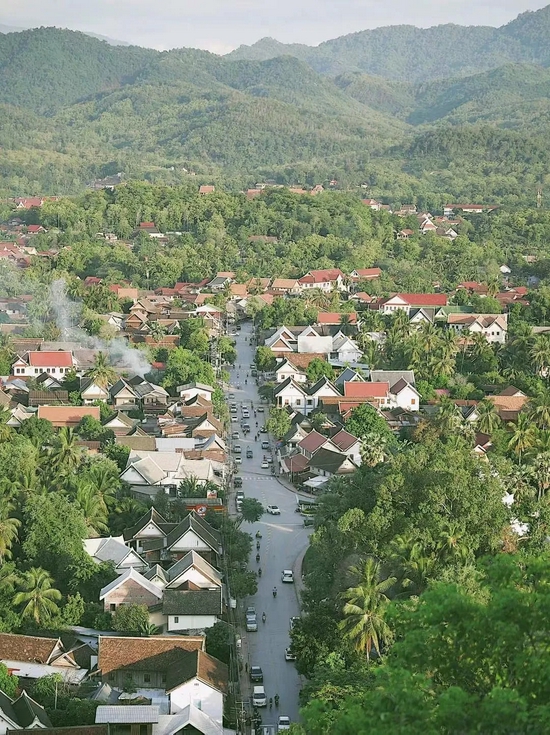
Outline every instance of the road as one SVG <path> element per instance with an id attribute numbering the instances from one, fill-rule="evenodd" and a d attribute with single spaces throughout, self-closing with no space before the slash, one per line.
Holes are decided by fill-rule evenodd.
<path id="1" fill-rule="evenodd" d="M 285 661 L 285 649 L 289 644 L 289 618 L 300 614 L 296 585 L 281 582 L 282 569 L 293 569 L 307 546 L 311 528 L 303 528 L 303 517 L 295 512 L 296 503 L 294 494 L 279 483 L 269 470 L 261 468 L 262 456 L 269 453 L 260 449 L 261 440 L 269 436 L 262 433 L 258 442 L 253 439 L 268 417 L 268 405 L 260 403 L 255 381 L 250 375 L 250 365 L 254 359 L 255 348 L 248 343 L 253 329 L 246 322 L 235 338 L 238 356 L 234 367 L 230 373 L 230 391 L 236 396 L 228 402 L 238 404 L 239 423 L 232 423 L 231 431 L 239 430 L 243 458 L 237 473 L 242 477 L 245 497 L 254 497 L 265 505 L 278 505 L 281 511 L 279 516 L 265 514 L 257 524 L 243 523 L 242 529 L 255 535 L 258 530 L 262 534 L 259 563 L 255 563 L 256 547 L 254 542 L 249 569 L 255 570 L 262 567 L 262 576 L 259 580 L 257 594 L 246 601 L 247 605 L 253 604 L 256 608 L 259 628 L 257 633 L 248 633 L 245 648 L 248 652 L 248 665 L 259 665 L 263 668 L 265 690 L 268 699 L 279 693 L 280 701 L 279 711 L 266 709 L 262 711 L 263 724 L 275 724 L 278 714 L 288 715 L 292 721 L 297 721 L 299 712 L 298 697 L 301 683 L 293 663 Z M 265 405 L 265 412 L 255 414 L 250 410 L 251 433 L 245 441 L 240 430 L 241 406 L 245 402 L 249 407 L 252 401 L 254 407 Z M 253 451 L 253 459 L 246 459 L 246 450 L 249 446 Z M 275 585 L 278 591 L 277 597 L 273 599 L 272 590 Z M 267 617 L 265 625 L 260 619 L 264 610 Z M 269 437 L 270 444 L 274 446 L 273 437 Z M 247 384 L 243 383 L 248 372 Z M 256 419 L 260 426 L 256 430 Z"/>

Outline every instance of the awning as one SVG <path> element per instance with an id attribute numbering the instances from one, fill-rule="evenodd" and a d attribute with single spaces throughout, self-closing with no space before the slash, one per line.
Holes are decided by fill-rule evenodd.
<path id="1" fill-rule="evenodd" d="M 317 489 L 326 484 L 330 478 L 323 476 L 316 476 L 302 483 L 305 486 L 313 489 Z M 308 502 L 301 499 L 299 502 Z"/>

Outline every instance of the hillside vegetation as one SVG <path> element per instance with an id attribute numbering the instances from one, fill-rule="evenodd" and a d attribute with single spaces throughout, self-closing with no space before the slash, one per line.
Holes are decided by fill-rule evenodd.
<path id="1" fill-rule="evenodd" d="M 550 127 L 550 71 L 546 69 L 549 9 L 523 15 L 503 28 L 463 28 L 443 26 L 425 30 L 402 26 L 367 31 L 333 40 L 315 48 L 264 41 L 224 57 L 191 48 L 162 52 L 134 47 L 116 47 L 80 33 L 49 28 L 0 35 L 0 104 L 3 123 L 0 129 L 0 194 L 6 195 L 74 193 L 95 179 L 123 171 L 125 178 L 139 177 L 170 184 L 182 183 L 191 169 L 198 179 L 240 189 L 266 177 L 284 184 L 312 185 L 336 179 L 343 189 L 366 183 L 369 194 L 393 203 L 406 200 L 436 202 L 449 197 L 485 198 L 502 203 L 532 201 L 548 170 L 546 148 L 542 142 Z"/>

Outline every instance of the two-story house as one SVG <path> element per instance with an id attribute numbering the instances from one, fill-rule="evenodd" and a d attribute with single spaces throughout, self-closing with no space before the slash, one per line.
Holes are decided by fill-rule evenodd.
<path id="1" fill-rule="evenodd" d="M 63 377 L 72 370 L 77 368 L 72 352 L 64 351 L 31 351 L 20 357 L 12 364 L 12 374 L 16 376 L 31 377 L 36 377 L 44 373 L 56 377 Z"/>

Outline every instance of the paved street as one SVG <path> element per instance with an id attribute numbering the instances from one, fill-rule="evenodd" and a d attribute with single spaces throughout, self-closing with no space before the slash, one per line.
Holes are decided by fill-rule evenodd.
<path id="1" fill-rule="evenodd" d="M 263 724 L 275 723 L 278 713 L 290 716 L 293 721 L 298 720 L 298 699 L 300 680 L 293 663 L 285 661 L 284 652 L 289 643 L 289 622 L 291 617 L 299 614 L 296 584 L 281 584 L 282 569 L 294 569 L 295 564 L 307 546 L 311 529 L 303 528 L 303 517 L 295 511 L 296 503 L 294 494 L 271 475 L 270 469 L 261 469 L 262 456 L 269 453 L 260 449 L 261 440 L 269 437 L 263 433 L 257 442 L 253 439 L 268 417 L 268 407 L 265 403 L 265 412 L 255 415 L 251 408 L 249 421 L 251 432 L 245 441 L 240 430 L 241 404 L 260 406 L 259 397 L 254 379 L 250 375 L 250 364 L 254 361 L 255 348 L 248 343 L 252 332 L 250 324 L 243 324 L 242 330 L 236 337 L 238 355 L 235 367 L 231 371 L 231 391 L 236 397 L 228 402 L 239 405 L 239 423 L 232 423 L 231 431 L 239 430 L 242 450 L 242 464 L 238 466 L 238 474 L 242 477 L 245 497 L 255 497 L 265 506 L 269 504 L 278 505 L 281 510 L 281 516 L 266 515 L 256 524 L 244 523 L 242 529 L 254 535 L 259 530 L 262 534 L 259 565 L 255 561 L 256 549 L 255 541 L 249 567 L 256 571 L 260 565 L 263 573 L 258 585 L 258 593 L 245 604 L 255 604 L 258 617 L 258 633 L 249 633 L 242 653 L 248 652 L 248 665 L 259 665 L 263 668 L 265 691 L 268 699 L 278 693 L 280 697 L 279 710 L 262 710 Z M 253 459 L 246 459 L 246 450 L 249 446 L 254 452 Z M 273 599 L 272 590 L 275 585 L 278 591 L 277 597 Z M 264 610 L 267 617 L 265 625 L 260 619 Z M 295 576 L 299 574 L 299 569 L 295 569 Z M 256 430 L 256 420 L 260 426 Z M 273 447 L 273 437 L 269 440 Z"/>

